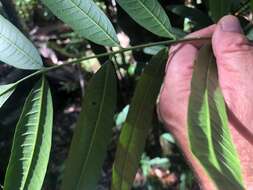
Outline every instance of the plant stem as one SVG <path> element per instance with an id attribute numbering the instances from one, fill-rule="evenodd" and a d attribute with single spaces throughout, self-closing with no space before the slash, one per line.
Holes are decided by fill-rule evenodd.
<path id="1" fill-rule="evenodd" d="M 192 42 L 197 41 L 207 41 L 211 39 L 210 37 L 196 37 L 194 38 L 187 38 L 175 40 L 169 40 L 157 42 L 155 42 L 144 44 L 134 46 L 127 48 L 122 48 L 119 50 L 111 52 L 99 54 L 97 55 L 87 57 L 83 57 L 75 60 L 69 61 L 67 61 L 63 63 L 62 64 L 44 68 L 33 73 L 27 76 L 16 82 L 16 84 L 18 84 L 32 77 L 36 76 L 40 74 L 46 73 L 49 71 L 51 71 L 62 67 L 67 65 L 74 64 L 78 64 L 82 61 L 108 56 L 112 56 L 118 54 L 129 51 L 144 49 L 144 48 L 149 47 L 160 45 L 170 45 L 180 43 Z"/>

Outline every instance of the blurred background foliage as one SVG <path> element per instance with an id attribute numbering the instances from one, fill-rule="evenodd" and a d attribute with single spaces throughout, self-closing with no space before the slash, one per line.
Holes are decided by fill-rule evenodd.
<path id="1" fill-rule="evenodd" d="M 57 19 L 38 0 L 1 0 L 0 12 L 6 17 L 34 42 L 41 54 L 46 65 L 60 64 L 61 62 L 75 58 L 107 52 L 110 49 L 97 45 L 78 36 L 67 26 Z M 80 98 L 85 92 L 85 88 L 90 78 L 109 57 L 84 61 L 79 65 L 68 66 L 48 74 L 53 95 L 55 112 L 53 135 L 53 143 L 48 170 L 44 184 L 43 189 L 48 190 L 58 190 L 62 178 L 61 174 L 64 167 L 63 163 L 66 158 L 73 132 L 73 128 L 80 110 Z M 182 190 L 199 189 L 193 175 L 176 144 L 173 138 L 155 118 L 154 127 L 150 132 L 134 183 L 133 190 L 162 190 L 169 189 Z M 121 128 L 129 109 L 129 104 L 139 77 L 143 69 L 150 57 L 158 52 L 164 46 L 157 46 L 150 48 L 146 48 L 142 51 L 137 51 L 125 53 L 112 57 L 116 64 L 119 81 L 119 96 L 113 137 L 110 144 L 97 190 L 109 189 L 111 181 L 111 174 L 117 142 Z M 206 1 L 196 0 L 159 0 L 170 18 L 172 25 L 182 33 L 188 33 L 210 25 L 214 22 L 210 17 L 213 13 Z M 163 40 L 136 24 L 113 0 L 94 0 L 108 16 L 116 29 L 122 47 Z M 17 107 L 21 108 L 24 100 L 34 81 L 28 81 L 17 89 L 17 93 L 4 106 L 0 111 L 0 150 L 1 154 L 0 165 L 0 184 L 2 184 L 9 157 L 14 128 L 20 111 Z M 233 5 L 228 12 L 239 17 L 246 33 L 250 39 L 253 39 L 252 18 L 248 0 L 233 0 Z M 29 73 L 1 64 L 0 69 L 0 84 L 10 83 Z M 11 104 L 12 100 L 16 100 L 17 104 Z"/>

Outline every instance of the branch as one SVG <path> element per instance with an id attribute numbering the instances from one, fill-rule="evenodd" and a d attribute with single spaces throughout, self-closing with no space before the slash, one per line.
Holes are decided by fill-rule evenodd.
<path id="1" fill-rule="evenodd" d="M 194 38 L 188 38 L 176 40 L 171 40 L 156 42 L 138 45 L 127 48 L 123 48 L 117 51 L 110 52 L 108 53 L 104 53 L 92 56 L 87 57 L 83 57 L 75 60 L 69 61 L 67 61 L 63 63 L 62 64 L 44 68 L 33 73 L 16 82 L 16 85 L 28 79 L 38 75 L 41 74 L 46 73 L 53 70 L 60 68 L 67 65 L 74 64 L 79 64 L 83 61 L 102 57 L 111 56 L 129 51 L 133 51 L 143 49 L 147 47 L 150 47 L 160 45 L 171 45 L 181 43 L 188 43 L 198 41 L 210 41 L 211 38 L 207 37 L 196 37 Z"/>

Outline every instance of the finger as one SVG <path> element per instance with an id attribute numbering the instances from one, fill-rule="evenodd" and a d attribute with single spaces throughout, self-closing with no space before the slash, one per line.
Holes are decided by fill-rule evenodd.
<path id="1" fill-rule="evenodd" d="M 186 36 L 186 38 L 211 38 L 215 30 L 216 26 L 216 24 L 214 24 L 210 26 L 198 31 L 192 33 Z M 198 48 L 202 47 L 205 44 L 211 40 L 207 39 L 205 40 L 198 40 L 194 41 L 194 39 L 191 43 L 191 44 Z"/>
<path id="2" fill-rule="evenodd" d="M 222 18 L 217 25 L 216 29 L 213 36 L 212 41 L 213 48 L 216 58 L 222 57 L 224 53 L 227 53 L 240 52 L 244 50 L 248 50 L 250 44 L 246 37 L 243 33 L 243 31 L 237 18 L 231 15 Z"/>
<path id="3" fill-rule="evenodd" d="M 209 42 L 209 40 L 207 39 L 203 40 L 196 40 L 190 41 L 183 43 L 178 44 L 173 46 L 171 46 L 169 54 L 170 55 L 170 59 L 168 61 L 169 64 L 171 58 L 180 50 L 184 47 L 184 45 L 189 44 L 198 49 L 204 45 L 205 44 Z M 186 38 L 211 38 L 216 26 L 215 24 L 203 29 L 190 34 L 185 37 Z M 167 71 L 167 66 L 166 69 Z M 168 67 L 168 64 L 167 65 Z"/>
<path id="4" fill-rule="evenodd" d="M 234 99 L 237 99 L 234 92 L 241 93 L 248 92 L 242 96 L 246 97 L 249 96 L 250 100 L 253 89 L 251 84 L 253 79 L 253 47 L 247 39 L 243 33 L 239 22 L 237 18 L 233 16 L 225 16 L 218 23 L 212 39 L 212 44 L 214 52 L 217 62 L 219 77 L 220 85 L 224 92 L 226 103 L 228 104 L 229 108 L 237 110 L 243 109 L 238 107 L 236 108 L 232 108 L 230 107 L 235 105 Z M 247 109 L 251 110 L 251 107 L 247 108 Z M 240 104 L 237 105 L 240 106 Z"/>
<path id="5" fill-rule="evenodd" d="M 253 154 L 252 142 L 253 130 L 253 123 L 252 119 L 253 111 L 252 107 L 253 103 L 252 97 L 253 91 L 252 80 L 253 82 L 253 48 L 243 33 L 241 26 L 237 18 L 233 16 L 225 16 L 218 23 L 212 39 L 213 50 L 216 57 L 220 84 L 225 100 L 229 110 L 228 115 L 232 137 L 237 149 L 241 163 L 245 184 L 247 189 L 253 189 L 253 169 L 252 165 L 253 159 L 251 155 Z"/>
<path id="6" fill-rule="evenodd" d="M 172 47 L 170 51 L 169 59 L 167 65 L 167 70 L 162 89 L 161 90 L 159 101 L 157 109 L 160 116 L 165 126 L 174 136 L 179 146 L 182 150 L 187 159 L 194 170 L 197 177 L 203 189 L 215 189 L 212 183 L 209 178 L 206 174 L 203 168 L 196 160 L 192 154 L 189 147 L 188 135 L 187 130 L 187 110 L 189 98 L 193 66 L 194 61 L 198 53 L 198 49 L 207 41 L 198 41 L 197 43 L 193 42 L 189 43 L 182 43 Z M 211 37 L 215 29 L 215 25 L 212 26 L 192 34 L 186 37 Z"/>
<path id="7" fill-rule="evenodd" d="M 187 105 L 190 88 L 190 83 L 192 75 L 192 70 L 193 64 L 198 52 L 198 48 L 202 45 L 206 43 L 206 41 L 199 41 L 196 43 L 183 43 L 176 45 L 171 48 L 167 65 L 166 70 L 166 74 L 160 96 L 158 107 L 158 113 L 161 119 L 166 123 L 174 121 L 170 118 L 173 118 L 177 121 L 180 120 L 184 122 L 186 114 Z M 187 36 L 187 38 L 194 37 L 211 37 L 215 29 L 215 24 L 209 27 L 193 33 Z M 177 105 L 183 109 L 179 112 L 175 112 L 171 113 L 171 109 L 169 109 L 172 105 L 176 105 L 179 100 L 180 104 Z M 176 126 L 172 124 L 171 126 Z"/>
<path id="8" fill-rule="evenodd" d="M 239 21 L 236 17 L 229 15 L 231 16 L 226 16 L 221 19 L 218 23 L 212 38 L 212 44 L 214 53 L 218 63 L 219 72 L 224 71 L 225 73 L 232 72 L 241 72 L 242 66 L 246 65 L 243 63 L 247 63 L 249 57 L 252 57 L 252 52 L 253 48 L 252 48 L 251 44 L 243 33 L 243 31 L 240 25 Z"/>

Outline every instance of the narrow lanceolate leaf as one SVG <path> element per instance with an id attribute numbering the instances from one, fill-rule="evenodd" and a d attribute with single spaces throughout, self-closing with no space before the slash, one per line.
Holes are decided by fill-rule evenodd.
<path id="1" fill-rule="evenodd" d="M 11 84 L 5 85 L 0 85 L 0 109 L 3 105 L 8 99 L 12 94 L 14 92 L 16 85 L 15 83 Z"/>
<path id="2" fill-rule="evenodd" d="M 210 0 L 208 1 L 209 7 L 209 9 L 211 16 L 215 22 L 219 21 L 219 19 L 225 15 L 229 14 L 230 12 L 231 7 L 233 2 L 232 1 L 234 0 Z"/>
<path id="3" fill-rule="evenodd" d="M 10 160 L 8 166 L 5 178 L 4 186 L 4 190 L 12 190 L 16 189 L 23 190 L 40 190 L 42 186 L 47 167 L 51 145 L 52 127 L 53 115 L 52 102 L 50 90 L 44 76 L 35 86 L 32 90 L 27 98 L 21 115 L 17 125 L 14 137 Z"/>
<path id="4" fill-rule="evenodd" d="M 159 36 L 171 38 L 176 38 L 173 34 L 173 30 L 168 17 L 162 6 L 161 6 L 157 0 L 116 0 L 123 9 L 139 24 L 151 32 Z"/>
<path id="5" fill-rule="evenodd" d="M 102 167 L 106 154 L 107 146 L 110 141 L 112 133 L 113 121 L 114 112 L 116 108 L 117 96 L 116 98 L 117 90 L 117 80 L 113 65 L 112 63 L 108 62 L 99 70 L 91 80 L 86 90 L 86 92 L 82 102 L 82 109 L 76 126 L 67 161 L 63 179 L 62 190 L 85 190 L 83 189 L 91 190 L 95 189 L 99 178 L 101 175 Z"/>
<path id="6" fill-rule="evenodd" d="M 145 69 L 140 79 L 135 91 L 127 118 L 125 123 L 123 126 L 118 145 L 117 149 L 116 158 L 113 168 L 112 190 L 130 190 L 132 186 L 144 148 L 146 140 L 149 130 L 152 126 L 152 117 L 154 113 L 154 109 L 156 101 L 163 79 L 164 69 L 166 64 L 167 56 L 167 50 L 163 49 L 156 55 L 152 58 L 150 63 Z"/>
<path id="7" fill-rule="evenodd" d="M 81 36 L 86 38 L 94 42 L 102 45 L 113 46 L 118 46 L 119 43 L 117 38 L 116 33 L 111 23 L 104 13 L 102 12 L 92 0 L 41 0 L 56 16 L 67 24 Z"/>
<path id="8" fill-rule="evenodd" d="M 29 69 L 34 70 L 42 68 L 43 65 L 42 60 L 38 52 L 31 42 L 14 26 L 7 20 L 2 16 L 0 14 L 0 61 L 13 66 L 17 68 L 24 69 Z"/>
<path id="9" fill-rule="evenodd" d="M 195 63 L 191 87 L 191 92 L 188 111 L 188 129 L 191 149 L 193 153 L 203 166 L 208 174 L 216 184 L 219 189 L 238 189 L 236 190 L 244 189 L 243 186 L 240 164 L 236 150 L 233 144 L 232 139 L 228 125 L 228 120 L 223 96 L 219 86 L 215 59 L 212 53 L 211 47 L 209 45 L 202 48 Z"/>

